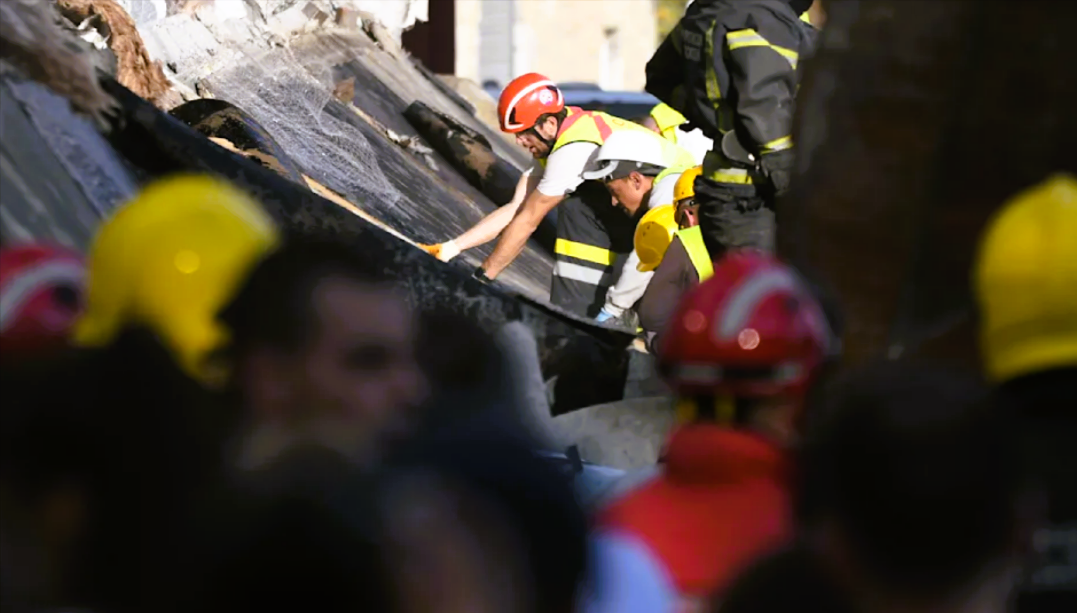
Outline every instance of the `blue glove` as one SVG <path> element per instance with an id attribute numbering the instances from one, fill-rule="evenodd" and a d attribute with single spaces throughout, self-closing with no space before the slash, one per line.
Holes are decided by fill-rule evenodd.
<path id="1" fill-rule="evenodd" d="M 614 318 L 615 316 L 603 309 L 596 317 L 595 320 L 598 323 L 602 323 Z"/>

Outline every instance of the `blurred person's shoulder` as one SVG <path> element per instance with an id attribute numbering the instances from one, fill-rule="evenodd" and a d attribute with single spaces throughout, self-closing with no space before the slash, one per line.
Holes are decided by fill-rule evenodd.
<path id="1" fill-rule="evenodd" d="M 824 571 L 817 560 L 804 548 L 794 545 L 763 558 L 751 566 L 739 576 L 725 593 L 721 602 L 716 604 L 713 609 L 716 613 L 779 613 L 795 611 L 825 611 L 829 613 L 853 613 L 854 609 L 838 586 Z"/>

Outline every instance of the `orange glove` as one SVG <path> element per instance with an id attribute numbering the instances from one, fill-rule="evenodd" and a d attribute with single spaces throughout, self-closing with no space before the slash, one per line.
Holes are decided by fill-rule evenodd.
<path id="1" fill-rule="evenodd" d="M 426 252 L 444 262 L 447 262 L 459 255 L 461 250 L 456 245 L 454 241 L 450 240 L 440 244 L 424 245 L 418 245 Z"/>

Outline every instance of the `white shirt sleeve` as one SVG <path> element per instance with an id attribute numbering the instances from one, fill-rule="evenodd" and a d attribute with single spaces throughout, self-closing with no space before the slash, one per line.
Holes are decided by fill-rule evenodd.
<path id="1" fill-rule="evenodd" d="M 643 295 L 653 275 L 653 271 L 641 272 L 636 269 L 640 261 L 634 249 L 625 259 L 619 276 L 615 284 L 608 289 L 603 310 L 607 312 L 614 317 L 618 317 L 633 306 Z"/>
<path id="2" fill-rule="evenodd" d="M 563 146 L 553 153 L 547 159 L 545 169 L 536 189 L 545 196 L 563 196 L 577 188 L 583 181 L 582 175 L 598 152 L 600 146 L 589 142 L 575 142 Z"/>
<path id="3" fill-rule="evenodd" d="M 702 164 L 705 154 L 713 148 L 713 141 L 704 135 L 701 130 L 697 128 L 689 132 L 685 132 L 681 128 L 677 128 L 677 144 L 685 148 L 691 153 L 697 164 Z"/>
<path id="4" fill-rule="evenodd" d="M 647 203 L 648 209 L 652 209 L 667 204 L 673 204 L 674 200 L 675 186 L 682 173 L 673 173 L 668 175 L 652 186 Z"/>

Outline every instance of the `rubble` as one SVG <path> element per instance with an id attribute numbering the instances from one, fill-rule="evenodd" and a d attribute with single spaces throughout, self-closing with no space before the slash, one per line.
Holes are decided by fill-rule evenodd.
<path id="1" fill-rule="evenodd" d="M 140 65 L 151 75 L 163 65 L 172 89 L 204 97 L 175 106 L 170 116 L 119 83 L 104 76 L 103 92 L 115 99 L 118 117 L 93 134 L 50 140 L 32 170 L 20 165 L 12 180 L 41 175 L 54 178 L 17 190 L 18 200 L 4 194 L 5 213 L 0 223 L 4 238 L 54 237 L 71 246 L 84 249 L 95 224 L 144 180 L 165 173 L 187 170 L 222 174 L 262 200 L 274 217 L 288 226 L 340 234 L 401 281 L 417 308 L 447 308 L 467 315 L 494 333 L 513 321 L 527 330 L 534 353 L 530 380 L 555 379 L 557 413 L 620 398 L 625 388 L 632 331 L 597 326 L 548 305 L 551 258 L 536 240 L 493 285 L 483 285 L 468 276 L 493 245 L 469 251 L 447 265 L 414 247 L 416 243 L 442 240 L 462 231 L 499 205 L 529 157 L 473 114 L 475 106 L 383 41 L 375 41 L 363 30 L 335 25 L 331 2 L 245 2 L 242 16 L 233 16 L 215 3 L 169 3 L 166 15 L 136 23 L 149 61 Z M 26 93 L 9 114 L 7 99 L 23 84 L 5 77 L 0 88 L 4 95 L 5 160 L 9 125 L 25 126 L 27 142 L 44 122 Z M 442 134 L 466 135 L 474 149 L 464 155 L 415 129 L 403 113 L 416 100 L 443 126 Z M 68 117 L 57 117 L 57 134 L 81 134 L 82 124 Z M 532 409 L 550 415 L 543 391 L 523 393 Z M 92 145 L 102 148 L 76 168 L 69 162 Z M 104 177 L 107 184 L 89 187 L 70 175 Z M 58 200 L 50 181 L 73 192 Z M 112 30 L 101 37 L 114 45 Z M 374 28 L 368 14 L 363 28 Z M 478 171 L 465 177 L 457 169 Z"/>
<path id="2" fill-rule="evenodd" d="M 171 86 L 161 67 L 161 63 L 152 59 L 143 43 L 135 22 L 125 9 L 114 0 L 56 0 L 61 12 L 75 23 L 81 23 L 93 20 L 96 27 L 105 29 L 102 37 L 116 56 L 117 62 L 117 78 L 123 85 L 142 97 L 161 106 L 166 106 L 165 97 L 170 92 Z"/>

